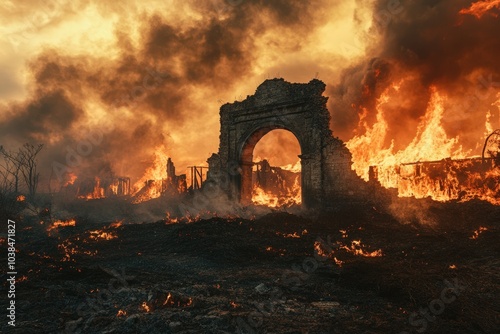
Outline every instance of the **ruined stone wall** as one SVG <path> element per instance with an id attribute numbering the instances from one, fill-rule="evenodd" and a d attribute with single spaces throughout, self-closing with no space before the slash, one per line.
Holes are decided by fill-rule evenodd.
<path id="1" fill-rule="evenodd" d="M 342 203 L 349 203 L 370 200 L 372 195 L 367 183 L 360 178 L 352 169 L 352 155 L 348 149 L 342 141 L 331 141 L 331 143 L 325 147 L 324 154 L 325 159 L 324 168 L 325 187 L 324 192 L 326 200 L 322 206 L 326 208 L 333 208 Z"/>
<path id="2" fill-rule="evenodd" d="M 221 129 L 219 150 L 218 154 L 214 154 L 208 161 L 210 167 L 209 178 L 218 184 L 232 199 L 248 202 L 251 197 L 251 189 L 253 150 L 258 141 L 266 134 L 275 129 L 286 129 L 294 134 L 301 146 L 301 178 L 303 203 L 308 207 L 330 206 L 333 200 L 344 200 L 355 196 L 358 178 L 351 169 L 351 155 L 341 140 L 333 137 L 329 127 L 330 115 L 326 107 L 328 98 L 322 95 L 326 86 L 322 81 L 315 79 L 306 84 L 289 83 L 281 79 L 265 80 L 257 89 L 255 94 L 242 101 L 223 105 L 220 110 Z"/>

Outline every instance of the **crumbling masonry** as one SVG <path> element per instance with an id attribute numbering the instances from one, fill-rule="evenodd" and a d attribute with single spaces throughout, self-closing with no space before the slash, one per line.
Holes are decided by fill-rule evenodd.
<path id="1" fill-rule="evenodd" d="M 309 208 L 319 207 L 324 208 L 333 207 L 340 201 L 351 201 L 359 197 L 361 181 L 351 169 L 351 154 L 340 139 L 333 137 L 329 127 L 330 115 L 326 106 L 328 98 L 322 95 L 326 87 L 322 81 L 315 79 L 306 84 L 289 83 L 282 79 L 271 79 L 263 82 L 257 89 L 255 95 L 249 96 L 241 102 L 227 103 L 220 108 L 220 122 L 221 126 L 219 152 L 209 158 L 208 184 L 217 185 L 231 198 L 246 204 L 250 203 L 252 194 L 252 163 L 254 147 L 263 136 L 274 129 L 284 129 L 290 131 L 297 139 L 300 146 L 302 198 L 303 205 Z"/>

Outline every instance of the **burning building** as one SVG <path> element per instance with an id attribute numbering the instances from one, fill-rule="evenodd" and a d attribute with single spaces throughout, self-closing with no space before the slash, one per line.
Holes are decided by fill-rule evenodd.
<path id="1" fill-rule="evenodd" d="M 175 166 L 170 157 L 168 157 L 165 167 L 166 177 L 164 178 L 149 179 L 145 180 L 143 186 L 136 186 L 136 191 L 133 195 L 134 199 L 134 203 L 137 203 L 163 196 L 174 196 L 187 192 L 186 174 L 176 175 Z"/>
<path id="2" fill-rule="evenodd" d="M 90 199 L 95 199 L 114 196 L 126 196 L 130 194 L 130 178 L 126 177 L 115 177 L 102 179 L 97 176 L 93 178 L 86 178 L 79 182 L 77 188 L 77 192 L 76 196 L 79 198 Z"/>
<path id="3" fill-rule="evenodd" d="M 426 161 L 406 162 L 390 165 L 370 166 L 368 173 L 369 181 L 377 183 L 387 188 L 397 189 L 398 195 L 402 197 L 431 198 L 438 201 L 481 199 L 494 204 L 500 204 L 500 163 L 499 159 L 500 147 L 500 130 L 496 130 L 487 136 L 483 147 L 481 157 L 454 159 L 449 158 L 433 161 Z"/>

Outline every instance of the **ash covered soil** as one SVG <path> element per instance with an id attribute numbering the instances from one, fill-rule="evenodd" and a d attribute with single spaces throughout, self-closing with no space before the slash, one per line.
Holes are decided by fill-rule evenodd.
<path id="1" fill-rule="evenodd" d="M 477 200 L 466 203 L 434 203 L 426 207 L 425 217 L 431 217 L 423 224 L 414 219 L 398 219 L 381 208 L 364 205 L 352 206 L 334 213 L 303 217 L 282 212 L 269 214 L 257 219 L 217 218 L 187 222 L 162 221 L 138 224 L 88 221 L 76 218 L 76 226 L 54 228 L 48 233 L 47 225 L 33 219 L 17 221 L 17 241 L 16 327 L 7 327 L 5 317 L 2 323 L 2 332 L 17 333 L 383 333 L 500 333 L 500 287 L 499 233 L 500 208 Z M 2 239 L 2 249 L 6 249 L 6 239 Z"/>

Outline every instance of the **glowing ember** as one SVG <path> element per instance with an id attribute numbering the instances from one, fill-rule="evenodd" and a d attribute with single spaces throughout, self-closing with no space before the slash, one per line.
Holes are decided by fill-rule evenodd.
<path id="1" fill-rule="evenodd" d="M 328 257 L 330 254 L 326 252 L 323 248 L 320 241 L 315 241 L 314 245 L 314 249 L 316 253 L 317 254 L 323 257 Z"/>
<path id="2" fill-rule="evenodd" d="M 117 221 L 112 223 L 109 225 L 109 228 L 117 228 L 123 225 L 123 222 L 121 221 Z"/>
<path id="3" fill-rule="evenodd" d="M 342 264 L 345 262 L 338 259 L 335 257 L 333 257 L 333 259 L 336 265 L 339 265 L 337 266 L 342 267 Z"/>
<path id="4" fill-rule="evenodd" d="M 89 238 L 93 240 L 97 240 L 101 239 L 108 240 L 116 239 L 117 237 L 117 235 L 111 232 L 108 232 L 100 230 L 89 231 L 90 234 Z"/>
<path id="5" fill-rule="evenodd" d="M 449 269 L 457 269 L 457 266 L 454 264 L 453 264 L 449 266 Z"/>
<path id="6" fill-rule="evenodd" d="M 360 240 L 353 240 L 349 246 L 338 242 L 335 246 L 335 249 L 342 249 L 353 255 L 367 257 L 378 257 L 383 256 L 381 249 L 370 252 L 363 249 L 364 245 L 362 244 Z M 334 256 L 335 251 L 331 249 L 326 250 L 323 244 L 319 241 L 315 241 L 314 245 L 314 249 L 315 253 L 321 257 L 332 259 L 340 268 L 343 264 L 345 262 L 341 260 Z M 339 230 L 343 235 L 347 235 L 345 230 Z"/>
<path id="7" fill-rule="evenodd" d="M 292 235 L 292 233 L 287 233 L 287 234 L 279 232 L 276 232 L 276 235 L 281 236 L 283 236 L 285 238 L 299 238 L 302 236 L 300 235 L 296 232 L 295 231 Z"/>
<path id="8" fill-rule="evenodd" d="M 239 305 L 233 301 L 230 301 L 230 306 L 233 308 L 237 308 Z"/>
<path id="9" fill-rule="evenodd" d="M 27 281 L 28 279 L 28 277 L 24 275 L 16 279 L 16 283 L 23 282 L 23 281 Z"/>
<path id="10" fill-rule="evenodd" d="M 144 311 L 149 312 L 150 312 L 151 309 L 150 309 L 149 305 L 145 302 L 143 302 L 141 306 Z"/>
<path id="11" fill-rule="evenodd" d="M 17 195 L 16 201 L 21 202 L 25 201 L 26 197 L 23 195 L 19 195 L 18 197 Z"/>
<path id="12" fill-rule="evenodd" d="M 70 219 L 70 220 L 63 221 L 59 220 L 55 221 L 52 225 L 47 228 L 48 233 L 49 232 L 60 227 L 76 226 L 76 222 L 74 219 Z"/>
<path id="13" fill-rule="evenodd" d="M 169 292 L 163 304 L 163 306 L 167 306 L 186 307 L 190 306 L 194 303 L 193 302 L 192 298 L 179 297 L 175 298 L 177 300 L 174 300 L 174 296 Z"/>
<path id="14" fill-rule="evenodd" d="M 179 222 L 179 219 L 177 217 L 173 218 L 172 218 L 170 213 L 168 211 L 166 214 L 166 224 L 174 224 Z"/>
<path id="15" fill-rule="evenodd" d="M 64 253 L 64 258 L 61 260 L 64 262 L 68 261 L 72 261 L 71 255 L 78 254 L 76 246 L 72 246 L 74 245 L 69 241 L 67 240 L 62 243 L 63 244 L 58 245 L 58 248 L 62 250 Z"/>
<path id="16" fill-rule="evenodd" d="M 486 231 L 489 229 L 485 227 L 480 226 L 482 227 L 479 227 L 479 229 L 474 231 L 472 237 L 471 235 L 470 239 L 478 239 L 479 235 L 485 231 Z"/>
<path id="17" fill-rule="evenodd" d="M 85 244 L 89 240 L 97 241 L 102 240 L 110 240 L 118 238 L 118 237 L 115 231 L 110 231 L 111 229 L 115 229 L 123 225 L 122 221 L 112 222 L 109 226 L 104 227 L 102 230 L 96 230 L 88 231 L 89 235 L 88 239 L 84 239 L 83 241 Z"/>
<path id="18" fill-rule="evenodd" d="M 126 311 L 120 309 L 117 313 L 116 317 L 117 316 L 118 317 L 125 316 L 127 315 Z"/>
<path id="19" fill-rule="evenodd" d="M 321 242 L 317 241 L 315 241 L 314 245 L 314 249 L 315 253 L 322 257 L 326 257 L 332 259 L 336 265 L 338 265 L 340 268 L 344 262 L 344 261 L 339 260 L 337 257 L 333 256 L 333 251 L 327 253 L 324 249 Z"/>
<path id="20" fill-rule="evenodd" d="M 362 249 L 363 245 L 362 245 L 360 240 L 353 240 L 350 247 L 346 245 L 341 246 L 340 248 L 345 250 L 352 254 L 367 257 L 379 257 L 383 255 L 381 249 L 376 250 L 371 252 L 368 252 Z"/>
<path id="21" fill-rule="evenodd" d="M 170 305 L 168 304 L 172 302 L 172 297 L 171 293 L 168 293 L 168 295 L 164 303 L 162 304 L 165 305 Z"/>

